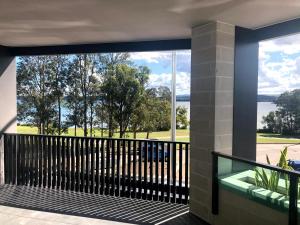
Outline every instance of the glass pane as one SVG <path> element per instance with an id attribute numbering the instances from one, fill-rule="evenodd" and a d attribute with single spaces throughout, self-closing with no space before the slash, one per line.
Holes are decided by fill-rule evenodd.
<path id="1" fill-rule="evenodd" d="M 218 176 L 220 184 L 220 188 L 223 188 L 227 190 L 257 202 L 257 203 L 262 204 L 285 213 L 287 213 L 289 208 L 289 188 L 290 186 L 289 175 L 285 173 L 263 168 L 246 163 L 232 160 L 227 158 L 219 157 L 218 164 Z"/>

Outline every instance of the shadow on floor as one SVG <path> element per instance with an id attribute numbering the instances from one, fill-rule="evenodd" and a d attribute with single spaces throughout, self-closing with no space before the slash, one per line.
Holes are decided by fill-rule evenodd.
<path id="1" fill-rule="evenodd" d="M 54 189 L 34 187 L 10 185 L 0 185 L 0 205 L 36 210 L 84 217 L 88 217 L 137 224 L 165 224 L 169 225 L 174 224 L 187 224 L 191 225 L 196 224 L 203 224 L 196 220 L 197 218 L 189 214 L 188 206 L 184 205 L 138 199 L 134 199 L 85 193 L 68 191 L 63 191 Z"/>
<path id="2" fill-rule="evenodd" d="M 185 213 L 182 215 L 178 216 L 175 218 L 169 220 L 162 223 L 160 224 L 165 225 L 209 225 L 209 224 L 201 220 L 197 217 L 193 215 L 190 213 Z"/>

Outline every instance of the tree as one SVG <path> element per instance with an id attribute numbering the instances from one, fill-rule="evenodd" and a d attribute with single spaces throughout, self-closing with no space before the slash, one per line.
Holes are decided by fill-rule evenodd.
<path id="1" fill-rule="evenodd" d="M 146 131 L 146 138 L 149 139 L 149 137 L 150 133 L 157 130 L 158 128 L 160 116 L 159 108 L 157 107 L 159 103 L 159 99 L 157 97 L 157 89 L 155 88 L 151 88 L 146 90 L 145 110 L 145 116 L 143 122 L 143 131 Z"/>
<path id="2" fill-rule="evenodd" d="M 102 93 L 104 93 L 102 97 L 102 103 L 107 116 L 105 120 L 106 125 L 107 123 L 108 131 L 108 136 L 113 138 L 114 130 L 117 128 L 115 119 L 113 114 L 114 106 L 113 104 L 115 96 L 114 97 L 115 89 L 115 80 L 117 68 L 120 65 L 129 65 L 130 63 L 129 58 L 129 54 L 127 53 L 106 53 L 108 54 L 103 54 L 99 55 L 99 71 L 101 75 L 102 80 L 101 81 Z"/>
<path id="3" fill-rule="evenodd" d="M 171 91 L 168 87 L 164 86 L 159 86 L 157 89 L 157 97 L 164 101 L 168 101 L 171 105 L 171 97 L 172 99 L 171 94 L 172 94 Z"/>
<path id="4" fill-rule="evenodd" d="M 142 131 L 146 132 L 146 138 L 148 139 L 151 132 L 156 131 L 165 131 L 170 130 L 171 124 L 171 119 L 170 115 L 171 111 L 171 93 L 169 88 L 161 86 L 157 88 L 150 88 L 146 89 L 140 105 L 134 112 L 131 123 L 131 128 L 134 133 L 134 137 L 136 137 L 136 131 Z"/>
<path id="5" fill-rule="evenodd" d="M 78 91 L 79 91 L 78 95 L 81 100 L 81 104 L 82 109 L 81 114 L 82 119 L 78 120 L 82 122 L 83 131 L 85 136 L 89 135 L 88 134 L 88 123 L 90 126 L 90 131 L 94 130 L 93 129 L 93 121 L 92 121 L 94 114 L 94 109 L 97 93 L 97 83 L 98 81 L 96 73 L 97 67 L 96 55 L 90 54 L 78 54 L 80 55 L 75 55 L 72 61 L 72 66 L 70 72 L 69 70 L 70 79 L 75 79 L 73 80 L 77 83 L 72 86 Z M 74 100 L 74 98 L 69 98 L 69 100 Z M 71 119 L 69 116 L 69 121 Z M 92 133 L 89 134 L 92 135 Z"/>
<path id="6" fill-rule="evenodd" d="M 289 92 L 285 92 L 279 96 L 275 102 L 275 103 L 278 108 L 278 109 L 277 113 L 280 118 L 282 122 L 281 124 L 282 126 L 282 133 L 285 134 L 295 134 L 299 133 L 300 123 L 300 89 L 296 89 L 294 90 Z"/>
<path id="7" fill-rule="evenodd" d="M 134 140 L 137 136 L 137 132 L 142 131 L 144 126 L 144 122 L 149 109 L 147 106 L 148 101 L 151 99 L 150 96 L 147 95 L 146 86 L 148 82 L 149 78 L 150 71 L 148 67 L 142 66 L 140 66 L 135 76 L 138 80 L 140 84 L 141 89 L 140 90 L 140 96 L 135 108 L 132 113 L 130 121 L 130 128 L 133 133 Z"/>
<path id="8" fill-rule="evenodd" d="M 112 137 L 115 131 L 118 129 L 121 139 L 129 129 L 133 131 L 135 138 L 138 131 L 147 131 L 147 139 L 151 131 L 162 131 L 169 130 L 171 125 L 170 115 L 171 109 L 171 92 L 169 88 L 163 86 L 156 88 L 149 88 L 148 83 L 150 71 L 147 67 L 143 66 L 137 67 L 130 61 L 128 53 L 110 53 L 108 54 L 80 54 L 69 56 L 42 56 L 21 58 L 18 63 L 18 94 L 20 97 L 18 101 L 19 118 L 39 128 L 39 133 L 56 133 L 60 134 L 66 131 L 68 127 L 74 127 L 76 137 L 78 127 L 83 128 L 84 136 L 93 135 L 94 128 L 97 124 L 101 124 L 102 132 L 102 137 L 104 127 L 108 127 L 109 137 Z M 66 106 L 67 112 L 65 116 L 65 120 L 62 119 L 62 105 Z"/>
<path id="9" fill-rule="evenodd" d="M 18 106 L 18 119 L 25 122 L 37 127 L 40 134 L 44 134 L 53 133 L 53 127 L 55 120 L 55 100 L 56 100 L 54 91 L 53 86 L 53 64 L 49 63 L 52 59 L 51 56 L 31 56 L 29 57 L 20 57 L 18 62 L 17 69 L 17 93 L 19 97 Z"/>
<path id="10" fill-rule="evenodd" d="M 187 129 L 189 123 L 187 117 L 187 110 L 186 108 L 182 106 L 178 106 L 176 109 L 176 129 Z"/>
<path id="11" fill-rule="evenodd" d="M 285 134 L 285 135 L 300 134 L 300 89 L 296 89 L 292 91 L 285 92 L 278 97 L 275 103 L 278 109 L 274 112 L 270 112 L 267 116 L 263 117 L 263 122 L 266 126 L 264 128 L 271 132 Z"/>
<path id="12" fill-rule="evenodd" d="M 155 107 L 157 107 L 158 115 L 158 122 L 156 127 L 157 131 L 167 131 L 171 129 L 171 92 L 169 88 L 165 86 L 161 86 L 157 88 L 156 98 L 157 97 L 158 98 L 157 103 Z"/>
<path id="13" fill-rule="evenodd" d="M 104 124 L 106 120 L 108 117 L 108 113 L 109 112 L 105 111 L 105 107 L 103 105 L 103 94 L 102 94 L 98 97 L 100 97 L 100 104 L 97 104 L 96 108 L 95 106 L 95 113 L 96 117 L 95 124 L 99 124 L 100 125 L 101 133 L 101 137 L 105 136 L 104 135 L 104 130 L 105 124 Z"/>
<path id="14" fill-rule="evenodd" d="M 265 125 L 263 129 L 264 131 L 272 133 L 282 133 L 281 126 L 282 128 L 282 124 L 281 119 L 278 112 L 271 111 L 268 115 L 262 117 L 263 121 L 262 121 Z"/>
<path id="15" fill-rule="evenodd" d="M 141 97 L 142 87 L 137 78 L 136 80 L 136 75 L 138 71 L 136 69 L 125 64 L 117 65 L 115 75 L 111 77 L 108 83 L 103 83 L 103 92 L 108 93 L 106 90 L 110 89 L 109 95 L 110 95 L 111 104 L 110 111 L 114 119 L 118 124 L 119 128 L 120 138 L 123 137 L 127 129 L 132 115 L 134 110 L 137 106 Z M 111 84 L 114 88 L 110 90 Z"/>
<path id="16" fill-rule="evenodd" d="M 62 103 L 65 93 L 66 85 L 67 87 L 66 81 L 68 69 L 68 57 L 64 55 L 56 55 L 51 57 L 52 59 L 53 60 L 48 63 L 52 64 L 54 72 L 54 78 L 53 83 L 54 95 L 56 99 L 57 103 L 57 119 L 56 119 L 54 124 L 54 128 L 56 128 L 59 135 L 67 130 L 67 127 L 63 126 L 62 123 Z"/>
<path id="17" fill-rule="evenodd" d="M 72 62 L 69 62 L 68 72 L 66 78 L 66 82 L 68 85 L 66 89 L 66 95 L 65 99 L 66 103 L 66 107 L 68 110 L 65 123 L 67 127 L 69 127 L 74 126 L 74 130 L 75 134 L 73 135 L 77 136 L 77 129 L 78 127 L 82 127 L 82 117 L 83 113 L 82 106 L 82 97 L 80 94 L 80 77 L 78 73 L 78 69 L 76 67 L 79 65 L 73 62 L 75 61 L 70 61 Z"/>

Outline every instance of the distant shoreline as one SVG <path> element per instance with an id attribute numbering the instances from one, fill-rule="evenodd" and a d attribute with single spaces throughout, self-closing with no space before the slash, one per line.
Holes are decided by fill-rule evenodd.
<path id="1" fill-rule="evenodd" d="M 276 95 L 257 95 L 257 102 L 272 102 L 272 103 L 279 97 Z M 177 95 L 176 97 L 176 101 L 179 102 L 190 102 L 190 95 Z"/>
<path id="2" fill-rule="evenodd" d="M 258 95 L 257 98 L 257 102 L 274 102 L 277 98 L 279 96 L 269 95 Z M 190 95 L 176 95 L 176 102 L 190 102 Z M 18 96 L 18 100 L 20 100 L 23 98 Z"/>

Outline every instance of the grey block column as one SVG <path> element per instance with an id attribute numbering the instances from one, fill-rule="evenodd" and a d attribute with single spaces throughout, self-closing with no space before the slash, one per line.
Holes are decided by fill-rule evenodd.
<path id="1" fill-rule="evenodd" d="M 2 133 L 7 132 L 15 133 L 17 125 L 16 121 L 17 113 L 17 103 L 16 80 L 16 67 L 15 58 L 10 55 L 7 48 L 0 46 L 0 184 L 2 184 L 4 180 L 4 170 L 3 155 L 4 157 L 3 150 L 3 138 Z"/>
<path id="2" fill-rule="evenodd" d="M 208 222 L 212 223 L 211 206 L 211 182 L 212 178 L 211 163 L 212 161 L 211 152 L 215 151 L 232 154 L 233 113 L 233 95 L 234 73 L 234 50 L 235 26 L 220 22 L 212 22 L 207 24 L 199 26 L 193 28 L 192 33 L 191 95 L 191 125 L 190 129 L 191 137 L 191 163 L 190 186 L 190 211 Z"/>

